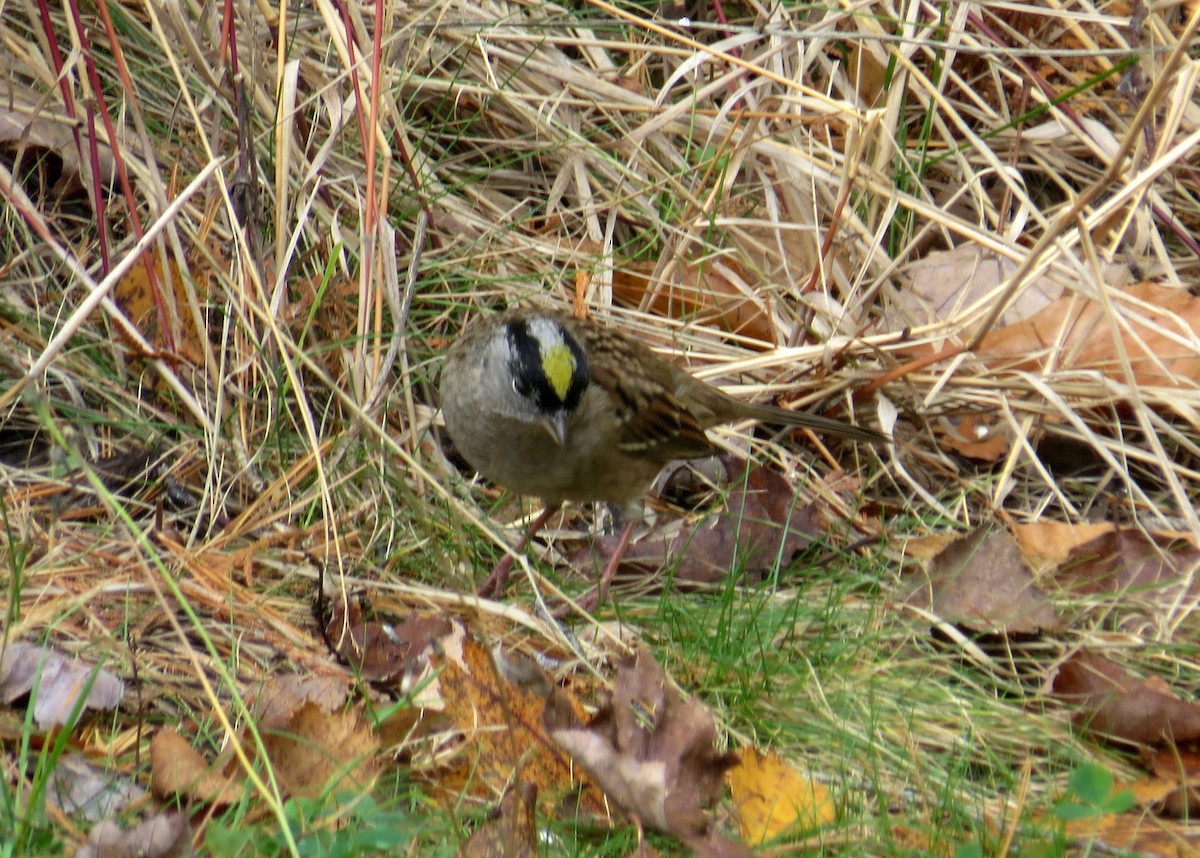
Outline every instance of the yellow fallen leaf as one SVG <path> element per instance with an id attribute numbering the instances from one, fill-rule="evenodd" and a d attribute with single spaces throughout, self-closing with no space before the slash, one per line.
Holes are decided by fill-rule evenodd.
<path id="1" fill-rule="evenodd" d="M 809 829 L 835 820 L 835 810 L 827 789 L 798 772 L 788 761 L 774 753 L 760 754 L 756 749 L 742 753 L 740 765 L 732 769 L 728 776 L 737 821 L 742 838 L 749 845 L 757 845 L 774 838 L 789 828 Z"/>

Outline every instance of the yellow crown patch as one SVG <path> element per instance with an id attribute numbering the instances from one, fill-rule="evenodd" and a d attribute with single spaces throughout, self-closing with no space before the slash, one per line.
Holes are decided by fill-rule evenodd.
<path id="1" fill-rule="evenodd" d="M 565 401 L 571 386 L 576 367 L 576 361 L 573 352 L 564 344 L 559 343 L 542 354 L 542 368 L 544 375 L 560 401 Z"/>

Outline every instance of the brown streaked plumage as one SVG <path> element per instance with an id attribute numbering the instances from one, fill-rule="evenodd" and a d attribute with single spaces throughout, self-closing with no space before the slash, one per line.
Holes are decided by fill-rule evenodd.
<path id="1" fill-rule="evenodd" d="M 887 440 L 879 433 L 813 414 L 744 402 L 698 379 L 634 339 L 601 324 L 549 310 L 524 308 L 485 318 L 471 326 L 450 349 L 442 372 L 441 395 L 446 428 L 460 453 L 480 474 L 516 493 L 539 497 L 552 508 L 566 501 L 603 501 L 626 509 L 640 500 L 663 466 L 674 459 L 705 456 L 715 451 L 705 431 L 719 424 L 749 419 L 875 443 Z"/>

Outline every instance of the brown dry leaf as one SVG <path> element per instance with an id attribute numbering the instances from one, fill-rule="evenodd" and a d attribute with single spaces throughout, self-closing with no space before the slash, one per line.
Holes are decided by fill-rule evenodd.
<path id="1" fill-rule="evenodd" d="M 614 299 L 622 306 L 647 310 L 665 318 L 684 319 L 775 345 L 775 332 L 768 309 L 760 304 L 762 292 L 747 281 L 747 276 L 738 265 L 728 260 L 712 259 L 701 265 L 682 263 L 671 268 L 672 280 L 664 282 L 652 280 L 656 267 L 654 263 L 635 263 L 623 269 L 614 270 L 612 286 Z"/>
<path id="2" fill-rule="evenodd" d="M 957 417 L 938 421 L 934 424 L 934 429 L 941 446 L 952 450 L 969 459 L 981 462 L 995 462 L 1007 455 L 1010 445 L 1008 434 L 999 429 L 998 422 L 994 416 L 983 414 L 965 414 Z"/>
<path id="3" fill-rule="evenodd" d="M 1200 705 L 1177 699 L 1162 678 L 1139 679 L 1130 675 L 1120 666 L 1100 656 L 1084 651 L 1078 651 L 1062 664 L 1052 683 L 1052 692 L 1055 697 L 1076 710 L 1073 720 L 1096 735 L 1137 744 L 1165 742 L 1181 743 L 1200 740 Z"/>
<path id="4" fill-rule="evenodd" d="M 1035 583 L 1014 539 L 1006 530 L 983 526 L 951 543 L 929 562 L 926 573 L 906 598 L 908 604 L 931 611 L 943 620 L 960 625 L 977 632 L 1003 632 L 1021 634 L 1033 634 L 1058 628 L 1058 616 Z"/>
<path id="5" fill-rule="evenodd" d="M 89 145 L 86 135 L 87 129 L 36 93 L 10 84 L 0 112 L 0 144 L 15 144 L 30 162 L 40 161 L 44 157 L 39 149 L 51 150 L 61 161 L 63 174 L 71 174 L 72 181 L 81 185 L 92 181 L 91 163 L 80 160 L 80 151 L 74 131 L 83 134 L 85 150 Z M 89 150 L 94 156 L 99 170 L 95 177 L 100 184 L 109 187 L 116 181 L 116 170 L 113 152 L 107 140 L 97 138 L 95 147 Z M 4 163 L 15 176 L 21 176 L 27 167 L 6 156 Z M 133 152 L 127 148 L 123 154 L 128 158 Z"/>
<path id="6" fill-rule="evenodd" d="M 471 835 L 458 854 L 459 858 L 536 858 L 539 854 L 536 821 L 537 788 L 531 784 L 519 781 L 511 786 L 502 798 L 498 810 L 498 818 L 485 823 Z"/>
<path id="7" fill-rule="evenodd" d="M 1153 773 L 1153 777 L 1139 782 L 1131 787 L 1140 806 L 1157 809 L 1162 814 L 1178 818 L 1194 818 L 1200 806 L 1200 743 L 1190 742 L 1178 745 L 1171 744 L 1142 750 L 1142 758 Z"/>
<path id="8" fill-rule="evenodd" d="M 755 468 L 747 478 L 730 489 L 725 509 L 707 517 L 691 527 L 685 526 L 670 536 L 642 539 L 630 546 L 623 556 L 617 572 L 618 578 L 643 579 L 664 568 L 673 568 L 675 584 L 711 584 L 724 582 L 733 570 L 740 570 L 747 581 L 757 580 L 780 560 L 785 564 L 799 551 L 808 546 L 822 528 L 814 505 L 796 509 L 794 489 L 781 474 L 767 468 Z M 588 549 L 572 553 L 571 560 L 576 566 L 590 572 L 594 561 L 603 567 L 616 547 L 619 536 L 606 536 L 595 541 L 594 549 L 598 559 L 592 561 Z"/>
<path id="9" fill-rule="evenodd" d="M 268 677 L 264 682 L 257 699 L 256 714 L 265 749 L 282 785 L 293 795 L 317 795 L 336 777 L 339 783 L 358 789 L 369 783 L 375 774 L 375 754 L 379 744 L 357 708 L 343 709 L 348 691 L 348 684 L 339 676 L 306 676 L 285 674 Z"/>
<path id="10" fill-rule="evenodd" d="M 124 682 L 109 671 L 71 659 L 47 647 L 12 642 L 0 654 L 0 701 L 7 705 L 26 695 L 37 693 L 33 701 L 34 717 L 39 727 L 45 729 L 64 724 L 77 705 L 80 711 L 115 708 L 124 696 Z"/>
<path id="11" fill-rule="evenodd" d="M 740 754 L 740 764 L 731 770 L 728 777 L 738 827 L 744 841 L 752 845 L 761 844 L 792 828 L 809 829 L 835 821 L 836 811 L 826 788 L 801 774 L 785 759 L 774 753 L 761 754 L 755 748 Z"/>
<path id="12" fill-rule="evenodd" d="M 1006 257 L 1000 257 L 976 244 L 966 243 L 949 250 L 934 251 L 902 268 L 899 273 L 905 288 L 898 290 L 895 297 L 897 304 L 884 316 L 882 330 L 897 331 L 909 327 L 940 323 L 957 317 L 963 310 L 989 294 L 1007 280 L 1016 269 L 1018 263 Z M 1002 316 L 1002 323 L 1011 325 L 1034 316 L 1062 295 L 1064 286 L 1045 275 L 1027 284 Z"/>
<path id="13" fill-rule="evenodd" d="M 393 686 L 402 692 L 429 678 L 432 672 L 429 659 L 436 647 L 436 642 L 450 635 L 454 629 L 450 619 L 444 616 L 413 613 L 398 627 L 364 618 L 357 599 L 334 599 L 330 618 L 325 627 L 325 634 L 331 648 L 366 680 Z"/>
<path id="14" fill-rule="evenodd" d="M 1067 835 L 1088 850 L 1088 854 L 1128 854 L 1142 856 L 1176 856 L 1180 858 L 1195 856 L 1200 848 L 1200 832 L 1193 826 L 1187 826 L 1146 813 L 1124 813 L 1071 821 L 1066 826 Z"/>
<path id="15" fill-rule="evenodd" d="M 581 791 L 578 802 L 580 813 L 602 819 L 609 817 L 601 796 L 572 770 L 568 759 L 549 741 L 540 724 L 545 700 L 524 684 L 511 683 L 497 667 L 491 654 L 457 620 L 453 620 L 455 633 L 441 640 L 438 653 L 430 658 L 434 669 L 439 671 L 437 685 L 440 702 L 436 705 L 453 724 L 461 738 L 459 759 L 469 774 L 470 781 L 466 786 L 474 795 L 493 796 L 501 792 L 519 768 L 521 779 L 534 787 L 542 797 L 554 801 L 569 791 Z M 455 794 L 462 785 L 445 784 Z"/>
<path id="16" fill-rule="evenodd" d="M 1040 520 L 1035 522 L 1014 525 L 1012 529 L 1013 536 L 1017 541 L 1023 556 L 1037 574 L 1057 566 L 1065 561 L 1074 547 L 1115 529 L 1115 525 L 1111 523 L 1087 523 L 1075 524 Z"/>
<path id="17" fill-rule="evenodd" d="M 303 706 L 310 703 L 315 705 L 325 712 L 331 712 L 345 704 L 349 687 L 341 676 L 301 676 L 294 673 L 268 676 L 257 695 L 256 714 L 259 726 L 265 729 L 283 729 Z"/>
<path id="18" fill-rule="evenodd" d="M 869 41 L 861 43 L 858 39 L 847 40 L 845 48 L 847 52 L 847 74 L 863 104 L 870 107 L 877 105 L 880 94 L 886 90 L 889 76 L 887 63 L 881 58 L 879 49 Z"/>
<path id="19" fill-rule="evenodd" d="M 228 771 L 222 772 L 221 767 L 209 764 L 172 727 L 162 727 L 150 742 L 151 785 L 155 794 L 161 797 L 180 795 L 207 805 L 228 806 L 238 801 L 242 795 L 244 779 L 240 768 L 232 764 L 225 767 Z"/>
<path id="20" fill-rule="evenodd" d="M 1057 370 L 1094 370 L 1123 383 L 1152 387 L 1163 386 L 1174 388 L 1185 382 L 1200 383 L 1200 356 L 1187 343 L 1196 340 L 1200 325 L 1200 301 L 1187 290 L 1143 282 L 1112 292 L 1111 303 L 1125 325 L 1120 330 L 1120 348 L 1127 354 L 1134 376 L 1128 379 L 1119 362 L 1116 335 L 1099 303 L 1074 295 L 1060 298 L 1030 319 L 992 331 L 981 342 L 976 354 L 990 364 L 1036 372 L 1044 369 L 1052 354 Z"/>
<path id="21" fill-rule="evenodd" d="M 715 722 L 710 712 L 694 699 L 685 699 L 670 687 L 662 669 L 647 652 L 642 651 L 619 667 L 611 697 L 587 724 L 582 723 L 559 689 L 555 689 L 545 707 L 543 722 L 552 739 L 601 787 L 607 796 L 650 828 L 674 835 L 695 848 L 701 843 L 711 846 L 710 820 L 704 811 L 721 796 L 725 772 L 738 761 L 734 754 L 719 754 L 714 750 Z"/>
<path id="22" fill-rule="evenodd" d="M 191 831 L 186 814 L 167 812 L 152 817 L 124 832 L 113 820 L 105 820 L 95 825 L 89 834 L 87 843 L 76 851 L 75 858 L 184 858 L 194 855 L 191 844 Z"/>
<path id="23" fill-rule="evenodd" d="M 961 538 L 961 534 L 953 532 L 931 534 L 919 538 L 906 539 L 903 544 L 904 557 L 926 563 L 942 552 L 948 545 Z"/>
<path id="24" fill-rule="evenodd" d="M 1067 559 L 1055 572 L 1055 582 L 1076 595 L 1110 594 L 1130 595 L 1130 591 L 1136 591 L 1139 598 L 1152 600 L 1162 607 L 1173 605 L 1190 590 L 1189 584 L 1200 561 L 1200 551 L 1187 539 L 1168 535 L 1148 534 L 1141 531 L 1123 528 L 1115 528 L 1069 550 Z"/>
<path id="25" fill-rule="evenodd" d="M 357 707 L 335 712 L 326 711 L 318 702 L 306 701 L 293 713 L 276 726 L 262 726 L 261 733 L 264 747 L 281 785 L 292 795 L 318 796 L 328 788 L 333 795 L 340 790 L 367 790 L 377 773 L 376 754 L 378 742 L 373 732 Z"/>

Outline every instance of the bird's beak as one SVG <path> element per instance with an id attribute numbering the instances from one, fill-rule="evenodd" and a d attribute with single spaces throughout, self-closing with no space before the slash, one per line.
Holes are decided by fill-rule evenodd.
<path id="1" fill-rule="evenodd" d="M 558 444 L 561 447 L 565 447 L 567 436 L 567 416 L 566 412 L 560 410 L 551 415 L 546 415 L 542 420 L 542 425 Z"/>

